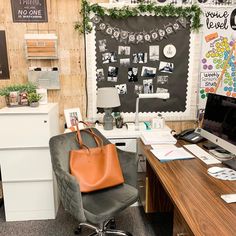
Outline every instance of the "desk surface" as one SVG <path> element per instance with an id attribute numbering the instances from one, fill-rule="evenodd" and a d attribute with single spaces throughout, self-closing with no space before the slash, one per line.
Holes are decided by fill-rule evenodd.
<path id="1" fill-rule="evenodd" d="M 236 181 L 226 181 L 217 179 L 207 174 L 207 170 L 209 167 L 197 158 L 189 160 L 177 160 L 164 163 L 159 162 L 150 151 L 150 146 L 145 146 L 140 140 L 139 142 L 148 161 L 174 205 L 179 211 L 194 235 L 202 235 L 206 236 L 219 235 L 229 236 L 236 235 L 236 203 L 228 204 L 221 199 L 220 195 L 225 194 L 236 193 Z"/>

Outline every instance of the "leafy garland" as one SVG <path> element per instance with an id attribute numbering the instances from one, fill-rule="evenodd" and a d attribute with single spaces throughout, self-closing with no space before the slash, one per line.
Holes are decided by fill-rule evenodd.
<path id="1" fill-rule="evenodd" d="M 145 4 L 146 3 L 141 3 L 134 7 L 126 6 L 119 8 L 116 7 L 112 8 L 107 8 L 103 7 L 98 4 L 92 4 L 91 6 L 87 0 L 82 0 L 82 6 L 80 14 L 82 15 L 82 22 L 76 22 L 75 29 L 82 33 L 90 33 L 92 30 L 92 26 L 90 16 L 89 18 L 91 12 L 101 17 L 108 15 L 116 19 L 125 19 L 133 16 L 137 16 L 143 13 L 150 13 L 156 16 L 163 16 L 180 17 L 190 18 L 191 22 L 190 28 L 194 31 L 196 31 L 202 26 L 200 22 L 200 16 L 202 12 L 199 6 L 195 5 L 192 5 L 188 7 L 181 7 L 183 6 L 176 7 L 172 4 L 161 6 L 159 6 L 153 3 Z"/>

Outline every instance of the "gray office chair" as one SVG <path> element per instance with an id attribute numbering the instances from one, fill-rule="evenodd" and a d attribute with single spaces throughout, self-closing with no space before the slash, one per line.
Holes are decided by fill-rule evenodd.
<path id="1" fill-rule="evenodd" d="M 54 172 L 56 176 L 60 198 L 64 209 L 77 219 L 80 223 L 75 233 L 80 233 L 82 226 L 86 226 L 96 231 L 90 235 L 103 235 L 107 234 L 124 235 L 132 236 L 129 232 L 119 230 L 115 230 L 114 216 L 138 200 L 138 192 L 136 187 L 137 181 L 137 159 L 135 153 L 125 152 L 117 149 L 119 158 L 125 181 L 125 183 L 114 187 L 89 193 L 80 193 L 80 187 L 74 176 L 70 175 L 69 164 L 69 152 L 73 149 L 79 149 L 78 143 L 76 140 L 76 132 L 71 132 L 52 137 L 49 142 L 52 164 Z M 81 131 L 81 134 L 83 141 L 87 146 L 92 147 L 96 146 L 94 139 L 88 133 Z M 103 139 L 104 144 L 111 143 L 96 129 L 92 130 Z"/>

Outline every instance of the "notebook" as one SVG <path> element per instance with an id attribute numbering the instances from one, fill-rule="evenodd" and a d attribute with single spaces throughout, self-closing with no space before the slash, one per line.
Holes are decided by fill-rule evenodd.
<path id="1" fill-rule="evenodd" d="M 158 144 L 175 144 L 177 141 L 172 135 L 170 132 L 171 131 L 163 131 L 157 130 L 159 131 L 142 132 L 140 137 L 145 145 Z"/>
<path id="2" fill-rule="evenodd" d="M 164 162 L 174 160 L 191 159 L 196 157 L 189 152 L 185 150 L 185 149 L 181 147 L 182 148 L 174 147 L 176 148 L 166 150 L 168 149 L 164 148 L 165 149 L 152 149 L 151 151 L 156 157 L 158 159 L 162 162 Z"/>

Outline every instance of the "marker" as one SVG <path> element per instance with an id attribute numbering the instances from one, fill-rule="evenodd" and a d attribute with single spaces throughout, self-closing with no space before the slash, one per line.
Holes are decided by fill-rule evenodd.
<path id="1" fill-rule="evenodd" d="M 164 155 L 167 156 L 174 151 L 172 150 L 168 152 Z"/>

